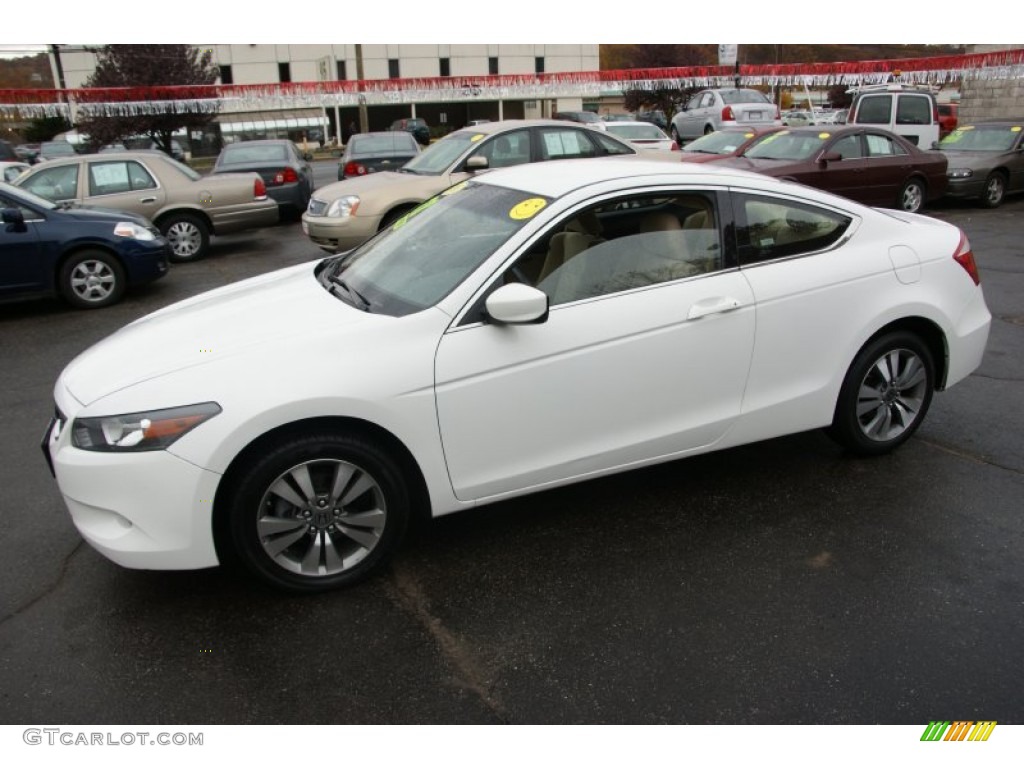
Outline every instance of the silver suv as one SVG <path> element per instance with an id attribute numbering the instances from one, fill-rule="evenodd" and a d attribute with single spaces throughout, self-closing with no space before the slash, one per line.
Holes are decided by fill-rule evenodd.
<path id="1" fill-rule="evenodd" d="M 704 89 L 694 95 L 682 110 L 673 117 L 670 132 L 673 139 L 680 143 L 728 127 L 751 125 L 756 126 L 782 126 L 779 108 L 759 91 L 747 88 Z"/>

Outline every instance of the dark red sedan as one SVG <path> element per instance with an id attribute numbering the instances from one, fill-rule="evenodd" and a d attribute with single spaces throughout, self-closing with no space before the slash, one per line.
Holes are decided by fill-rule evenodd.
<path id="1" fill-rule="evenodd" d="M 795 181 L 873 206 L 892 207 L 915 213 L 945 193 L 947 161 L 942 152 L 922 150 L 903 138 L 888 131 L 860 125 L 843 126 L 812 126 L 786 129 L 770 135 L 755 143 L 741 155 L 713 161 L 718 164 L 751 170 L 775 177 Z"/>
<path id="2" fill-rule="evenodd" d="M 739 126 L 721 129 L 705 135 L 685 145 L 682 149 L 682 162 L 703 163 L 724 158 L 740 155 L 765 135 L 778 132 L 783 128 L 775 126 Z"/>

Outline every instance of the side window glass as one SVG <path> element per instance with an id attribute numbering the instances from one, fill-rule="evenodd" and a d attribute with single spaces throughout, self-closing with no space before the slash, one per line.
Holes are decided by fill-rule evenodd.
<path id="1" fill-rule="evenodd" d="M 903 125 L 927 125 L 931 123 L 932 119 L 931 99 L 927 96 L 903 94 L 898 100 L 896 123 Z"/>
<path id="2" fill-rule="evenodd" d="M 741 266 L 774 259 L 811 253 L 825 249 L 836 243 L 850 226 L 852 219 L 838 213 L 792 201 L 746 195 L 734 195 L 734 203 L 737 213 L 736 233 Z"/>
<path id="3" fill-rule="evenodd" d="M 43 218 L 33 210 L 21 205 L 17 200 L 0 195 L 0 208 L 12 208 L 20 210 L 25 221 L 36 220 L 40 220 Z"/>
<path id="4" fill-rule="evenodd" d="M 890 123 L 892 111 L 892 97 L 888 95 L 863 96 L 856 112 L 856 122 L 866 124 L 879 124 L 886 125 Z"/>
<path id="5" fill-rule="evenodd" d="M 497 168 L 513 166 L 530 162 L 531 156 L 529 131 L 525 130 L 502 134 L 484 143 L 473 155 L 486 157 L 490 168 Z"/>
<path id="6" fill-rule="evenodd" d="M 861 144 L 859 135 L 847 136 L 841 139 L 834 144 L 831 151 L 839 152 L 843 160 L 862 158 Z"/>
<path id="7" fill-rule="evenodd" d="M 526 282 L 547 293 L 553 306 L 696 276 L 721 269 L 723 256 L 714 195 L 701 193 L 681 193 L 676 195 L 622 197 L 586 209 L 559 223 L 505 274 L 504 281 Z"/>
<path id="8" fill-rule="evenodd" d="M 77 196 L 78 173 L 79 165 L 75 163 L 41 171 L 25 182 L 22 186 L 37 195 L 54 202 L 59 201 L 73 199 Z"/>
<path id="9" fill-rule="evenodd" d="M 896 146 L 890 138 L 885 136 L 871 134 L 867 134 L 865 137 L 869 157 L 889 157 L 896 154 Z"/>
<path id="10" fill-rule="evenodd" d="M 128 164 L 124 162 L 106 162 L 104 163 L 92 163 L 88 165 L 89 181 L 89 196 L 96 196 L 125 193 L 131 190 L 128 171 Z"/>
<path id="11" fill-rule="evenodd" d="M 582 158 L 594 157 L 600 154 L 594 142 L 582 131 L 571 129 L 541 129 L 540 134 L 541 160 L 548 160 Z"/>
<path id="12" fill-rule="evenodd" d="M 128 162 L 128 169 L 129 181 L 132 190 L 140 190 L 156 188 L 157 184 L 146 168 L 136 162 Z"/>

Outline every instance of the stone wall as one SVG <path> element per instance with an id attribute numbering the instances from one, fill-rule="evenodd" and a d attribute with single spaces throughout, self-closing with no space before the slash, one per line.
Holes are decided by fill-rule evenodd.
<path id="1" fill-rule="evenodd" d="M 1020 79 L 1010 80 L 966 80 L 962 83 L 960 104 L 958 121 L 961 125 L 988 119 L 1019 118 L 1024 122 L 1024 80 Z M 1001 50 L 1022 48 L 1024 45 L 977 45 L 970 48 L 971 52 L 981 53 Z"/>

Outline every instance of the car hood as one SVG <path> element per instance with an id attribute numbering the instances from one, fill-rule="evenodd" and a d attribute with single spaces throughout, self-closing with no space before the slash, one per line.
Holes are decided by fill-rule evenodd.
<path id="1" fill-rule="evenodd" d="M 126 221 L 149 227 L 153 225 L 145 217 L 128 211 L 101 207 L 77 206 L 58 210 L 62 215 L 76 221 L 99 223 L 108 221 L 115 224 Z"/>
<path id="2" fill-rule="evenodd" d="M 447 174 L 427 176 L 389 171 L 385 171 L 349 179 L 324 186 L 313 192 L 313 198 L 329 203 L 346 195 L 358 195 L 360 199 L 360 213 L 378 213 L 381 206 L 388 206 L 397 199 L 423 200 L 440 192 L 449 186 L 451 177 Z"/>
<path id="3" fill-rule="evenodd" d="M 329 331 L 336 333 L 339 327 L 389 322 L 392 318 L 365 313 L 346 304 L 323 288 L 314 275 L 315 262 L 309 262 L 201 294 L 139 319 L 93 346 L 70 363 L 62 375 L 62 384 L 74 398 L 85 405 L 130 386 L 180 370 L 219 363 L 258 348 L 287 345 L 289 339 Z"/>
<path id="4" fill-rule="evenodd" d="M 992 169 L 999 161 L 1004 152 L 979 152 L 973 151 L 967 152 L 947 151 L 943 150 L 942 154 L 946 156 L 949 169 L 958 168 L 965 168 L 973 170 L 983 170 Z"/>
<path id="5" fill-rule="evenodd" d="M 809 161 L 776 160 L 753 158 L 741 156 L 723 158 L 716 161 L 717 165 L 757 172 L 769 175 L 785 175 L 786 173 L 806 170 Z"/>
<path id="6" fill-rule="evenodd" d="M 680 158 L 682 162 L 693 163 L 703 163 L 722 160 L 730 155 L 725 154 L 713 154 L 697 152 L 688 152 L 684 149 Z"/>

